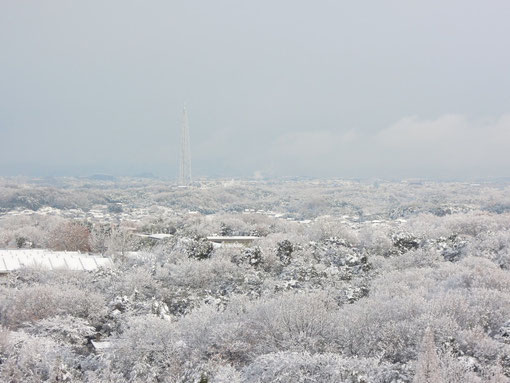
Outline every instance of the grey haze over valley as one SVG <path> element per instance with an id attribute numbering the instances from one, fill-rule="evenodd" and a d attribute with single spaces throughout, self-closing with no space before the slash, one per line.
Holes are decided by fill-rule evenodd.
<path id="1" fill-rule="evenodd" d="M 510 5 L 507 1 L 347 2 L 266 1 L 246 2 L 220 1 L 172 1 L 2 2 L 0 6 L 0 175 L 87 175 L 97 173 L 128 175 L 150 172 L 163 177 L 177 178 L 182 107 L 188 105 L 194 175 L 211 177 L 292 176 L 335 177 L 419 177 L 460 179 L 508 176 L 510 132 L 510 54 L 508 47 Z"/>

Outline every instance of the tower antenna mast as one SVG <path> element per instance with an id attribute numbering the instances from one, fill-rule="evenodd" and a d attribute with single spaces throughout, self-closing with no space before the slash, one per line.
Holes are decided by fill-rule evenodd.
<path id="1" fill-rule="evenodd" d="M 180 161 L 179 176 L 179 184 L 182 186 L 187 186 L 192 183 L 191 168 L 191 161 L 190 142 L 189 133 L 188 118 L 186 108 L 184 108 L 183 113 L 181 135 Z"/>

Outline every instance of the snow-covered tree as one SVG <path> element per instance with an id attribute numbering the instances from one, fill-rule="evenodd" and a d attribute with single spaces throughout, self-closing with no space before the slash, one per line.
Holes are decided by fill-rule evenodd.
<path id="1" fill-rule="evenodd" d="M 425 332 L 421 346 L 421 349 L 419 354 L 413 383 L 440 383 L 444 382 L 440 363 L 434 339 L 434 334 L 431 328 L 427 328 Z"/>

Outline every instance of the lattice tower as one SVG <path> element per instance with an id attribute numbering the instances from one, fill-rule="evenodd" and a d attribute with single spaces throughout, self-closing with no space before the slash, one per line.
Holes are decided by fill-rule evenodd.
<path id="1" fill-rule="evenodd" d="M 189 133 L 188 118 L 186 108 L 184 108 L 183 112 L 183 116 L 181 134 L 181 138 L 179 178 L 179 184 L 185 186 L 192 184 L 191 165 L 191 161 L 190 142 Z"/>

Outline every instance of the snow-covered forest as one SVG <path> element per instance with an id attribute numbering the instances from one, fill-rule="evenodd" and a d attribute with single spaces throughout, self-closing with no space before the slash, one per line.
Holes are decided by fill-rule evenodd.
<path id="1" fill-rule="evenodd" d="M 0 178 L 0 248 L 12 252 L 34 249 L 88 253 L 111 258 L 114 267 L 83 271 L 19 268 L 0 275 L 0 382 L 251 382 L 460 382 L 510 382 L 510 185 L 506 182 L 469 183 L 416 181 L 400 182 L 372 181 L 204 181 L 185 189 L 160 179 L 96 178 L 43 179 Z M 211 237 L 257 237 L 243 243 L 218 244 L 207 239 Z"/>

